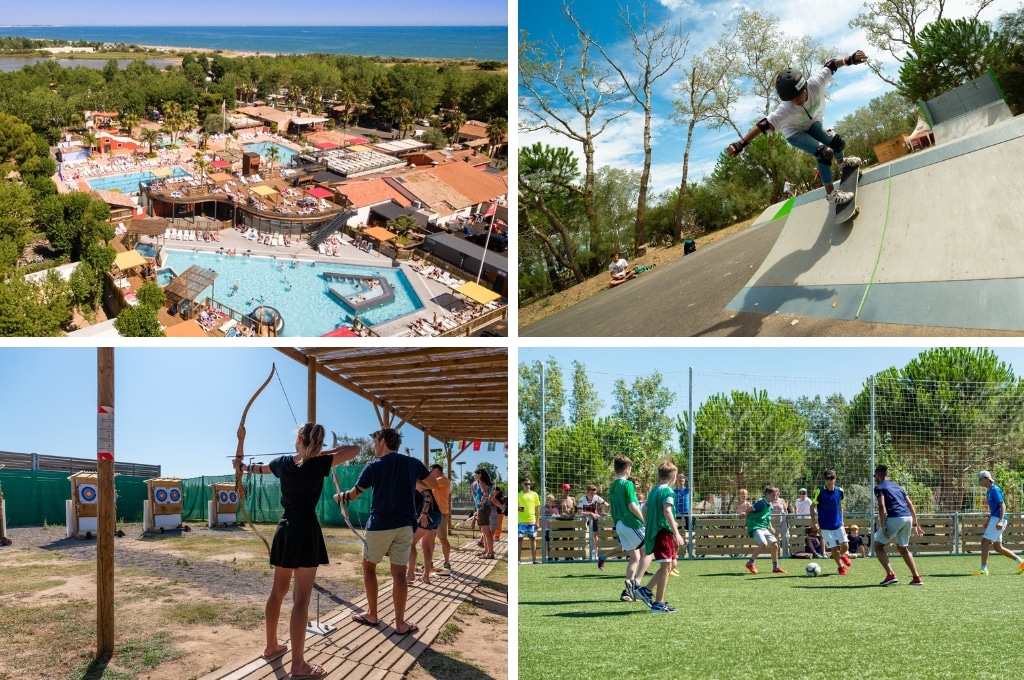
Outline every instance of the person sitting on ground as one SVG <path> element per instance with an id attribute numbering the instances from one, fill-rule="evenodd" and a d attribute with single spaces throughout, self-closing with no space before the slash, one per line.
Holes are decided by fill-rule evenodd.
<path id="1" fill-rule="evenodd" d="M 814 558 L 822 558 L 824 557 L 820 535 L 815 527 L 811 526 L 805 530 L 805 551 L 810 553 Z"/>
<path id="2" fill-rule="evenodd" d="M 862 558 L 866 558 L 866 548 L 863 536 L 859 535 L 859 528 L 856 524 L 849 527 L 848 543 L 849 541 L 848 555 L 852 558 L 858 557 Z"/>
<path id="3" fill-rule="evenodd" d="M 610 275 L 613 280 L 618 280 L 625 279 L 630 272 L 628 267 L 628 263 L 624 258 L 620 258 L 619 253 L 616 252 L 612 254 L 611 263 L 609 267 Z"/>

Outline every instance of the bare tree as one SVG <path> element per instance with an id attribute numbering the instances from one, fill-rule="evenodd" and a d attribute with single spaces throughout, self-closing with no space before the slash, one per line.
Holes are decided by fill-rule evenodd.
<path id="1" fill-rule="evenodd" d="M 643 137 L 644 161 L 640 179 L 635 225 L 634 244 L 639 249 L 645 242 L 645 216 L 652 158 L 651 135 L 652 107 L 652 88 L 655 82 L 672 70 L 685 54 L 689 37 L 683 30 L 682 23 L 667 21 L 651 26 L 649 7 L 641 2 L 639 15 L 631 14 L 628 7 L 620 6 L 619 26 L 629 37 L 632 57 L 636 70 L 631 65 L 628 70 L 617 62 L 601 44 L 591 39 L 606 60 L 618 74 L 628 92 L 644 112 L 644 126 Z M 568 3 L 563 1 L 563 12 L 581 34 L 588 34 L 573 14 Z"/>
<path id="2" fill-rule="evenodd" d="M 522 31 L 518 50 L 520 95 L 518 106 L 523 113 L 518 128 L 523 132 L 546 130 L 574 141 L 582 145 L 584 161 L 583 208 L 590 230 L 589 249 L 596 253 L 600 231 L 594 200 L 595 154 L 595 140 L 615 120 L 628 113 L 631 107 L 617 107 L 630 96 L 606 71 L 596 66 L 591 58 L 592 42 L 584 32 L 578 32 L 578 51 L 571 50 L 551 39 L 547 45 L 539 41 L 529 41 L 527 32 Z M 604 108 L 607 112 L 598 118 Z"/>
<path id="3" fill-rule="evenodd" d="M 907 50 L 920 29 L 926 25 L 942 18 L 945 8 L 945 0 L 879 0 L 864 3 L 864 10 L 848 23 L 850 28 L 861 28 L 866 32 L 868 44 L 892 55 L 901 66 Z M 872 71 L 886 82 L 894 86 L 898 86 L 898 81 L 886 77 L 882 71 L 881 61 L 873 61 L 868 64 Z M 982 11 L 994 2 L 994 0 L 974 0 L 968 3 L 976 8 L 973 18 L 977 18 Z"/>

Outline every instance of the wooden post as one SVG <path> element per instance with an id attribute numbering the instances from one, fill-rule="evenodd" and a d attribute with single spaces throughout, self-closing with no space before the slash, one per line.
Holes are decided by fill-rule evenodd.
<path id="1" fill-rule="evenodd" d="M 425 466 L 429 467 L 430 463 L 429 456 L 429 436 L 425 431 L 423 434 L 423 462 Z"/>
<path id="2" fill-rule="evenodd" d="M 307 358 L 307 422 L 317 422 L 316 417 L 317 408 L 316 401 L 317 389 L 316 391 L 317 368 L 317 359 L 311 356 Z"/>
<path id="3" fill-rule="evenodd" d="M 114 348 L 100 346 L 97 350 L 97 403 L 98 407 L 97 426 L 98 511 L 97 534 L 97 657 L 113 654 L 115 633 L 114 616 L 114 545 L 115 519 L 114 461 Z"/>

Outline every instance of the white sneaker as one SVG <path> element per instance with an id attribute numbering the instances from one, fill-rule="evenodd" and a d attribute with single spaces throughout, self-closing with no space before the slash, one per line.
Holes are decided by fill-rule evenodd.
<path id="1" fill-rule="evenodd" d="M 853 199 L 853 193 L 834 189 L 831 194 L 826 194 L 826 201 L 833 202 L 838 206 L 844 205 Z"/>
<path id="2" fill-rule="evenodd" d="M 839 168 L 848 167 L 858 167 L 863 164 L 863 160 L 855 156 L 846 156 L 839 164 Z"/>

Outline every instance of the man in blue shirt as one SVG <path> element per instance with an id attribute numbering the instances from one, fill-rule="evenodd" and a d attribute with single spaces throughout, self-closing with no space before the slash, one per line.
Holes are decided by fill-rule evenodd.
<path id="1" fill-rule="evenodd" d="M 1006 524 L 1005 512 L 1006 508 L 1002 490 L 995 484 L 990 472 L 984 470 L 978 473 L 978 480 L 980 485 L 987 489 L 986 499 L 989 507 L 990 517 L 981 544 L 981 568 L 973 573 L 973 576 L 988 576 L 987 564 L 990 548 L 994 546 L 996 552 L 1015 560 L 1018 565 L 1018 574 L 1024 573 L 1024 560 L 1002 544 L 1002 537 Z"/>
<path id="2" fill-rule="evenodd" d="M 843 522 L 842 503 L 844 496 L 843 488 L 836 486 L 836 474 L 834 469 L 826 468 L 824 476 L 826 485 L 817 487 L 812 494 L 809 514 L 811 520 L 819 529 L 825 549 L 830 551 L 832 559 L 837 563 L 839 576 L 847 576 L 847 569 L 852 563 L 847 553 L 849 546 Z"/>
<path id="3" fill-rule="evenodd" d="M 888 470 L 886 465 L 878 465 L 875 470 L 874 475 L 876 483 L 874 490 L 879 513 L 878 528 L 874 536 L 874 548 L 876 555 L 886 572 L 886 577 L 879 585 L 888 586 L 898 583 L 898 579 L 891 565 L 885 546 L 891 541 L 896 543 L 897 549 L 910 569 L 913 577 L 909 585 L 916 586 L 923 584 L 914 559 L 908 548 L 911 532 L 920 537 L 924 535 L 919 526 L 913 503 L 900 485 L 886 479 Z"/>

